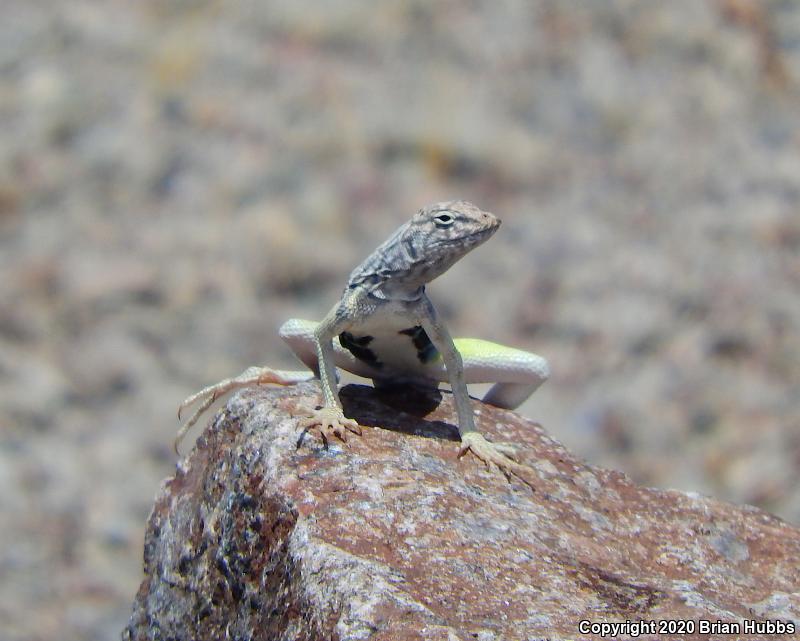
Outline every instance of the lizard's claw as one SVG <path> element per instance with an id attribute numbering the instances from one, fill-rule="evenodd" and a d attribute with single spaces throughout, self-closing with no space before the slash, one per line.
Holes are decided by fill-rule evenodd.
<path id="1" fill-rule="evenodd" d="M 343 442 L 347 441 L 346 435 L 348 431 L 358 435 L 362 434 L 361 426 L 353 419 L 345 417 L 342 410 L 338 407 L 324 407 L 320 409 L 310 409 L 304 407 L 300 409 L 307 415 L 299 421 L 299 426 L 305 429 L 317 427 L 326 445 L 331 441 L 334 436 L 338 438 Z"/>
<path id="2" fill-rule="evenodd" d="M 462 434 L 462 445 L 459 452 L 459 459 L 469 452 L 485 463 L 488 469 L 494 464 L 510 481 L 512 474 L 533 488 L 532 484 L 527 477 L 534 472 L 531 468 L 518 462 L 516 449 L 511 445 L 503 443 L 493 443 L 485 439 L 483 435 L 476 431 Z"/>

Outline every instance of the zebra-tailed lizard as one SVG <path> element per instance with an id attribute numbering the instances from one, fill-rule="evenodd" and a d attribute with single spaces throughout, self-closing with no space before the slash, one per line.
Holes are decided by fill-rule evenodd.
<path id="1" fill-rule="evenodd" d="M 251 367 L 237 377 L 221 381 L 185 399 L 178 412 L 200 400 L 200 406 L 179 431 L 175 449 L 188 430 L 218 397 L 232 390 L 260 384 L 292 384 L 315 377 L 320 377 L 325 406 L 309 411 L 300 424 L 304 428 L 317 427 L 326 443 L 335 436 L 345 442 L 347 432 L 362 434 L 357 421 L 344 416 L 338 392 L 336 366 L 361 377 L 372 378 L 376 385 L 406 381 L 434 385 L 449 381 L 454 398 L 461 441 L 460 456 L 470 452 L 489 465 L 497 465 L 506 476 L 513 474 L 523 479 L 531 469 L 517 462 L 512 445 L 490 442 L 476 429 L 466 383 L 494 383 L 482 401 L 507 409 L 515 409 L 545 381 L 550 373 L 546 360 L 535 354 L 478 339 L 452 339 L 425 292 L 425 285 L 443 273 L 467 253 L 490 238 L 501 224 L 498 218 L 462 200 L 425 206 L 353 271 L 341 299 L 320 323 L 291 318 L 280 329 L 280 335 L 310 371 L 281 371 L 266 367 Z"/>

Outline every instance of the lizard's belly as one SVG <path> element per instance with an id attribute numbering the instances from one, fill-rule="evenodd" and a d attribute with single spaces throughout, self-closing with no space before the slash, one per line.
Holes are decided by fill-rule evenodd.
<path id="1" fill-rule="evenodd" d="M 387 313 L 378 318 L 370 317 L 367 322 L 362 323 L 339 335 L 339 343 L 359 360 L 368 365 L 383 377 L 391 378 L 398 377 L 419 378 L 424 379 L 439 378 L 438 372 L 441 368 L 441 357 L 425 332 L 420 326 L 414 326 L 405 315 Z"/>

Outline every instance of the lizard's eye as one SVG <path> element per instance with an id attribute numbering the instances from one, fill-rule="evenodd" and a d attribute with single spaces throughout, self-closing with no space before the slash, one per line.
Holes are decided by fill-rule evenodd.
<path id="1" fill-rule="evenodd" d="M 452 225 L 455 219 L 452 215 L 445 213 L 437 215 L 434 219 L 436 226 L 441 228 L 446 227 Z"/>

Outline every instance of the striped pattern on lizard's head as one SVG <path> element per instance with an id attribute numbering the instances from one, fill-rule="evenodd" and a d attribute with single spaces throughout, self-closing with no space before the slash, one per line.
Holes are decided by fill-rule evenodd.
<path id="1" fill-rule="evenodd" d="M 370 290 L 411 291 L 431 281 L 443 273 L 467 253 L 490 238 L 500 226 L 500 219 L 466 201 L 449 201 L 426 206 L 417 212 L 412 219 L 401 227 L 352 272 L 348 284 L 348 289 L 363 286 Z"/>

